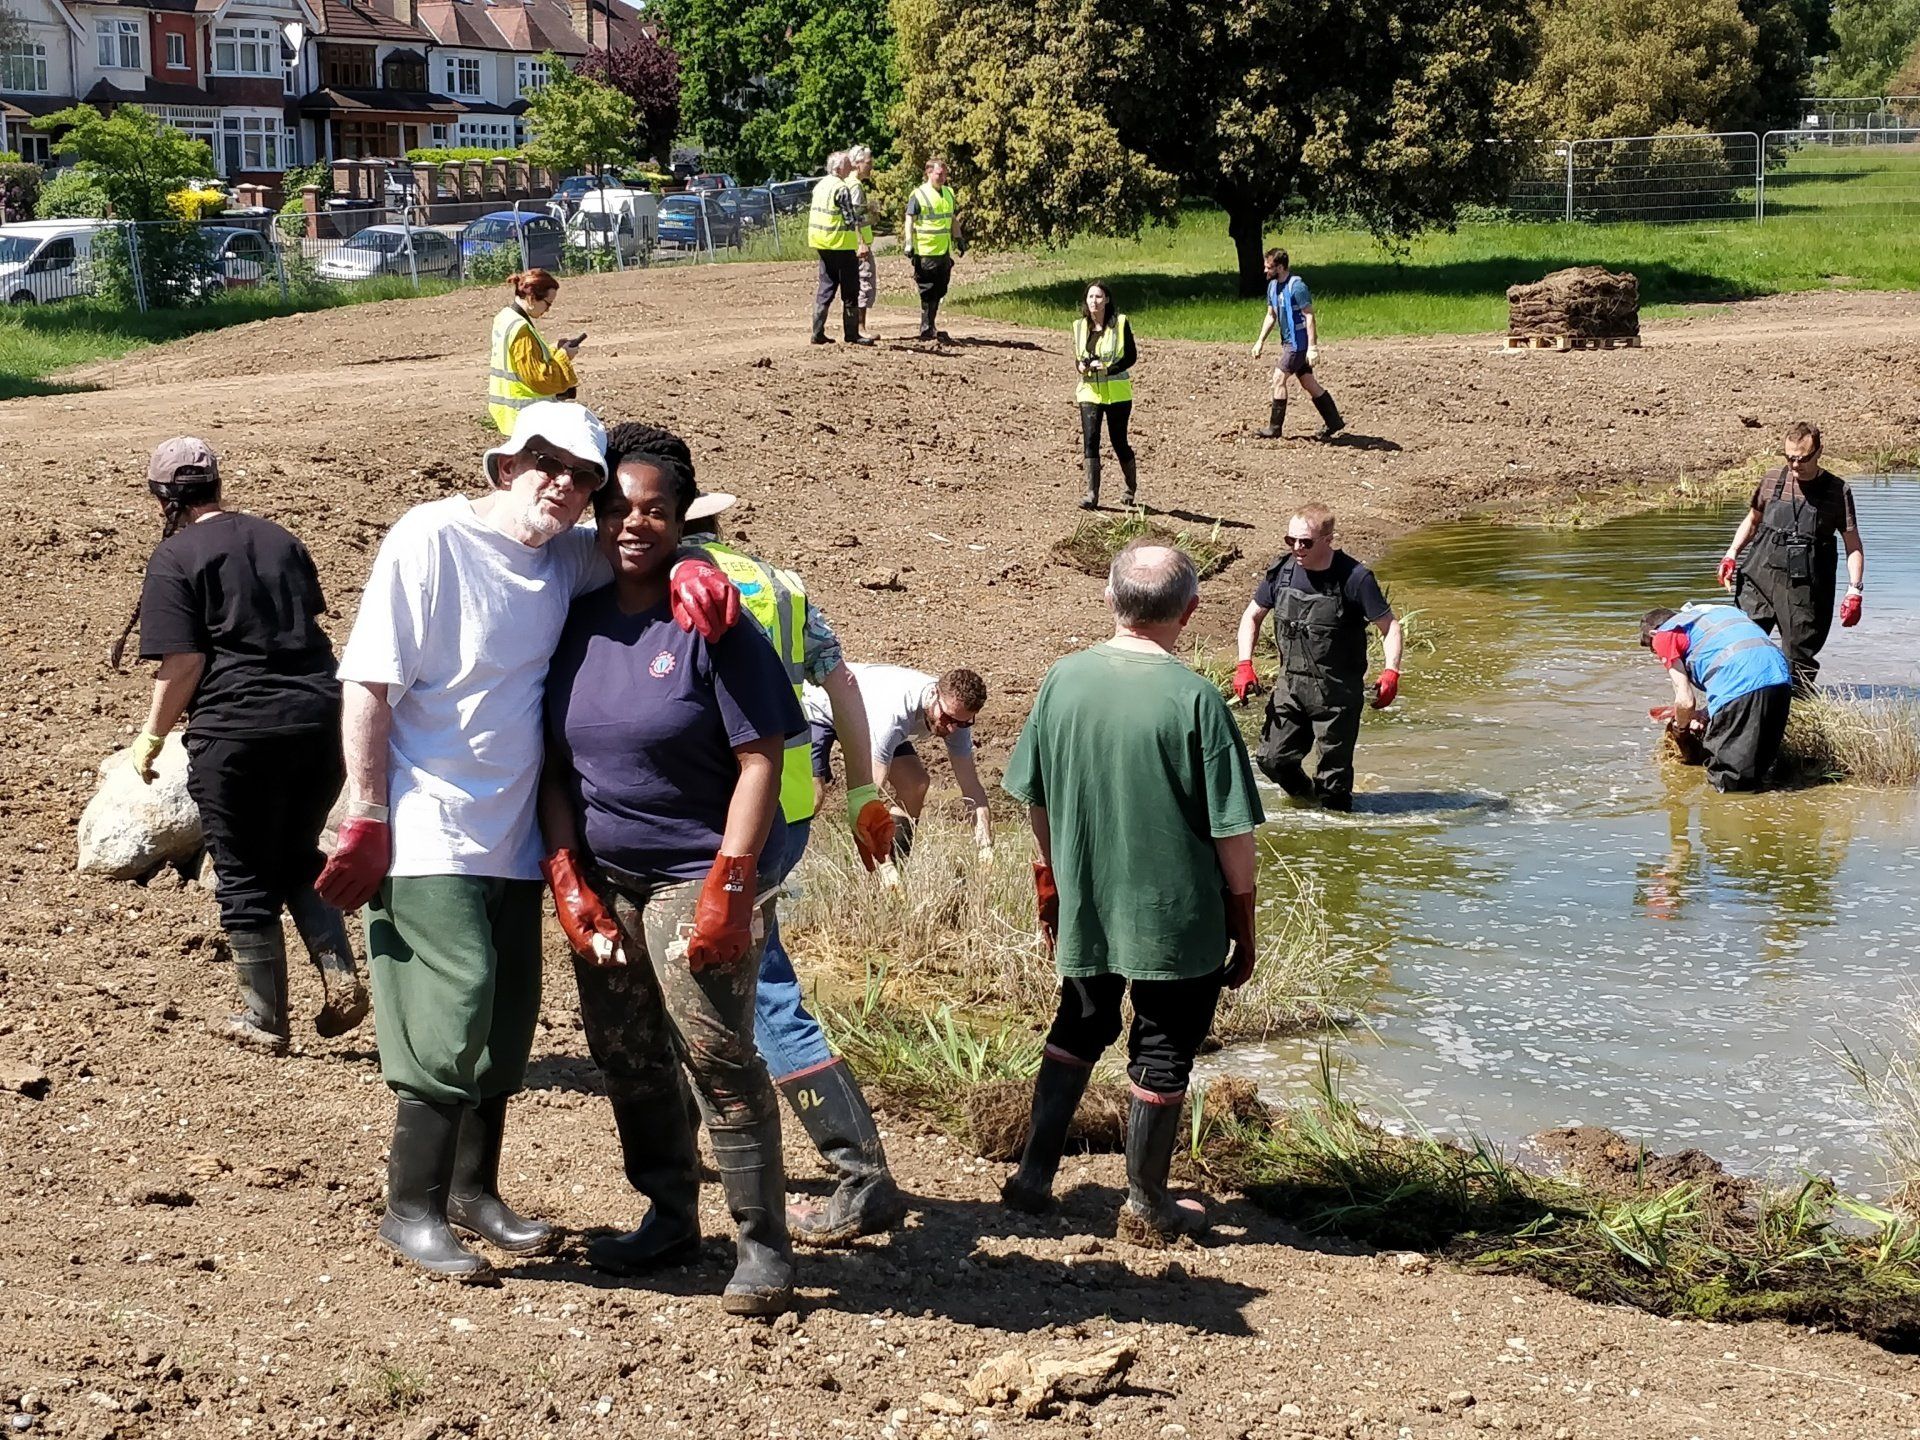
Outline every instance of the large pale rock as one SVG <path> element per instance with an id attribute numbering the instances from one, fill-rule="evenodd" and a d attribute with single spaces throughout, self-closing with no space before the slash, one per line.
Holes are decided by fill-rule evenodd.
<path id="1" fill-rule="evenodd" d="M 201 820 L 186 785 L 188 757 L 177 733 L 169 736 L 156 761 L 154 782 L 145 784 L 133 769 L 130 750 L 123 749 L 108 757 L 100 766 L 101 782 L 81 817 L 78 835 L 78 870 L 119 880 L 138 878 L 165 862 L 188 858 L 202 843 Z"/>

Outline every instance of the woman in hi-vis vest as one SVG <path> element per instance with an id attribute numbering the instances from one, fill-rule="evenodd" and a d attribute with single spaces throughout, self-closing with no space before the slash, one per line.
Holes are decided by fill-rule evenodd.
<path id="1" fill-rule="evenodd" d="M 1136 504 L 1137 478 L 1135 453 L 1127 438 L 1133 395 L 1130 372 L 1137 356 L 1128 316 L 1118 312 L 1108 285 L 1095 281 L 1085 292 L 1080 316 L 1073 324 L 1074 353 L 1080 380 L 1075 394 L 1081 417 L 1086 492 L 1080 508 L 1097 509 L 1101 474 L 1100 435 L 1102 416 L 1125 480 L 1125 504 Z"/>
<path id="2" fill-rule="evenodd" d="M 487 390 L 489 416 L 501 433 L 511 435 L 518 411 L 527 404 L 546 399 L 573 399 L 578 382 L 572 359 L 585 339 L 585 332 L 550 347 L 534 324 L 549 312 L 560 285 L 549 271 L 537 267 L 508 277 L 515 297 L 493 320 Z"/>

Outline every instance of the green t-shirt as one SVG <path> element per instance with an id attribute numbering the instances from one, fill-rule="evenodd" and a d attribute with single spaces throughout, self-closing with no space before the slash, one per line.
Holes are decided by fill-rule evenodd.
<path id="1" fill-rule="evenodd" d="M 1194 978 L 1219 970 L 1228 951 L 1223 881 L 1213 841 L 1252 831 L 1264 817 L 1245 745 L 1216 688 L 1170 655 L 1122 649 L 1105 643 L 1059 660 L 1049 671 L 1008 763 L 1003 787 L 1021 802 L 1047 810 L 1054 873 L 1061 900 L 1056 962 L 1062 976 L 1085 977 L 1111 973 L 1138 980 Z"/>

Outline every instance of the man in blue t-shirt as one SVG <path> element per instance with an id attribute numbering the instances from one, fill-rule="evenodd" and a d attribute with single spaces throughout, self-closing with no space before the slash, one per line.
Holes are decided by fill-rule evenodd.
<path id="1" fill-rule="evenodd" d="M 1282 438 L 1290 378 L 1296 377 L 1324 421 L 1318 438 L 1329 439 L 1346 427 L 1333 398 L 1316 379 L 1312 369 L 1317 356 L 1317 327 L 1309 291 L 1303 279 L 1290 273 L 1288 253 L 1283 249 L 1270 249 L 1263 258 L 1267 280 L 1267 308 L 1259 335 L 1252 348 L 1252 356 L 1260 358 L 1268 336 L 1278 324 L 1281 332 L 1282 351 L 1273 373 L 1269 425 L 1255 433 L 1262 438 Z"/>
<path id="2" fill-rule="evenodd" d="M 1755 623 L 1734 605 L 1687 605 L 1680 610 L 1649 610 L 1640 623 L 1640 643 L 1665 664 L 1673 685 L 1673 705 L 1653 710 L 1653 718 L 1665 718 L 1684 759 L 1694 743 L 1703 751 L 1709 780 L 1720 791 L 1761 789 L 1781 749 L 1793 692 L 1787 658 Z"/>

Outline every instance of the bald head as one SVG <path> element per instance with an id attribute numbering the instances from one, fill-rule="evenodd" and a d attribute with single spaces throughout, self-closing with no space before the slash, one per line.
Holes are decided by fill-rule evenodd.
<path id="1" fill-rule="evenodd" d="M 1161 542 L 1143 538 L 1132 541 L 1115 555 L 1110 567 L 1108 586 L 1111 605 L 1120 624 L 1132 628 L 1144 628 L 1182 622 L 1198 597 L 1198 580 L 1194 565 L 1184 551 Z"/>

